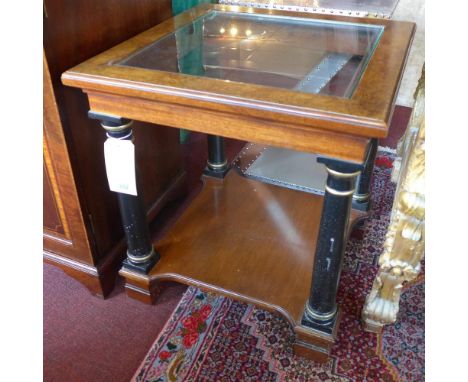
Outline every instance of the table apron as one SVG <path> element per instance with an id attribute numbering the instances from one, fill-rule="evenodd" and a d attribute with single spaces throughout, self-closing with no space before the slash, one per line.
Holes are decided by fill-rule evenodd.
<path id="1" fill-rule="evenodd" d="M 178 128 L 242 140 L 318 154 L 350 162 L 361 163 L 365 160 L 366 152 L 370 139 L 365 137 L 360 137 L 307 127 L 299 127 L 265 119 L 256 118 L 213 110 L 209 110 L 176 104 L 151 101 L 138 98 L 90 91 L 87 90 L 91 111 Z"/>

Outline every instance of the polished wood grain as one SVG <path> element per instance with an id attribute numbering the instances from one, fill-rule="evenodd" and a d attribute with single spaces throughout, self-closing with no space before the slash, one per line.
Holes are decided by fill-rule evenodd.
<path id="1" fill-rule="evenodd" d="M 171 0 L 143 0 L 136 2 L 132 0 L 103 0 L 96 2 L 84 0 L 67 1 L 55 0 L 44 0 L 44 52 L 47 62 L 47 78 L 44 82 L 44 129 L 45 195 L 44 260 L 58 266 L 87 286 L 94 295 L 107 295 L 111 289 L 125 254 L 125 244 L 116 195 L 109 191 L 104 163 L 103 146 L 106 134 L 98 122 L 87 118 L 89 104 L 86 95 L 80 90 L 63 86 L 59 77 L 66 70 L 172 16 Z M 179 132 L 172 128 L 160 126 L 156 129 L 149 128 L 151 124 L 138 122 L 133 125 L 137 144 L 136 156 L 149 220 L 154 219 L 157 213 L 168 201 L 181 195 L 184 191 L 185 175 L 179 142 Z M 54 214 L 59 216 L 61 226 L 53 229 L 57 224 Z"/>
<path id="2" fill-rule="evenodd" d="M 60 212 L 58 206 L 58 202 L 54 193 L 54 187 L 52 186 L 51 179 L 44 161 L 43 168 L 43 227 L 57 234 L 65 234 L 64 229 L 63 223 L 61 219 Z"/>
<path id="3" fill-rule="evenodd" d="M 54 95 L 47 61 L 44 56 L 44 111 L 44 142 L 43 146 L 44 158 L 44 248 L 43 253 L 45 262 L 55 265 L 86 286 L 92 294 L 104 297 L 108 295 L 112 289 L 121 263 L 125 256 L 125 242 L 122 235 L 116 239 L 104 254 L 99 252 L 93 244 L 100 241 L 96 235 L 99 228 L 98 222 L 91 226 L 83 215 L 84 208 L 78 193 L 78 187 L 71 164 L 57 103 Z M 185 192 L 185 172 L 178 173 L 162 162 L 156 168 L 160 175 L 149 179 L 158 192 L 156 200 L 147 199 L 148 221 L 153 220 L 160 209 L 170 200 Z M 164 146 L 164 142 L 158 142 L 161 148 L 159 153 L 160 157 L 171 155 L 171 145 Z M 137 152 L 137 158 L 144 163 L 144 169 L 149 172 L 154 163 L 148 163 L 142 152 Z M 121 224 L 117 213 L 113 225 L 121 231 Z M 103 229 L 110 230 L 113 228 L 104 225 Z M 107 192 L 107 185 L 103 192 Z"/>
<path id="4" fill-rule="evenodd" d="M 120 274 L 125 277 L 131 292 L 135 289 L 156 291 L 159 281 L 172 280 L 209 290 L 280 313 L 295 327 L 300 324 L 305 303 L 308 299 L 317 237 L 323 200 L 321 196 L 275 186 L 248 179 L 231 170 L 223 181 L 203 176 L 204 188 L 167 235 L 154 245 L 161 255 L 161 259 L 146 277 L 121 269 Z M 360 212 L 352 211 L 350 225 L 364 215 Z M 147 302 L 155 300 L 148 295 Z"/>
<path id="5" fill-rule="evenodd" d="M 172 13 L 170 0 L 143 0 L 136 3 L 131 0 L 89 2 L 84 0 L 65 2 L 58 0 L 45 0 L 47 16 L 44 20 L 44 49 L 49 65 L 55 98 L 61 115 L 61 120 L 78 192 L 86 223 L 92 230 L 95 249 L 92 261 L 87 262 L 90 266 L 103 261 L 123 237 L 117 200 L 115 194 L 109 191 L 104 163 L 103 144 L 106 138 L 105 134 L 98 121 L 87 119 L 89 105 L 86 95 L 80 90 L 63 86 L 59 78 L 65 70 L 169 18 Z M 134 125 L 134 133 L 138 146 L 136 155 L 146 207 L 150 209 L 155 205 L 163 192 L 173 186 L 173 180 L 182 176 L 183 170 L 178 131 L 160 126 L 157 130 L 149 128 L 150 124 L 137 121 Z M 150 214 L 155 215 L 156 209 Z"/>
<path id="6" fill-rule="evenodd" d="M 84 224 L 82 213 L 79 207 L 79 199 L 71 165 L 66 148 L 65 139 L 60 120 L 59 111 L 53 95 L 53 90 L 47 62 L 44 56 L 43 61 L 43 115 L 44 119 L 43 140 L 44 165 L 45 175 L 50 182 L 51 194 L 54 210 L 63 228 L 63 233 L 46 227 L 44 234 L 44 247 L 54 252 L 60 252 L 65 249 L 68 257 L 74 258 L 85 263 L 93 261 L 90 254 L 89 237 Z M 46 209 L 50 204 L 45 204 Z"/>
<path id="7" fill-rule="evenodd" d="M 103 0 L 99 1 L 79 0 L 68 1 L 58 0 L 43 0 L 46 11 L 44 15 L 44 47 L 49 64 L 54 87 L 60 83 L 60 76 L 65 70 L 86 60 L 171 17 L 172 13 L 171 0 L 140 0 L 136 2 L 132 0 Z"/>
<path id="8" fill-rule="evenodd" d="M 241 113 L 235 114 L 215 110 L 197 109 L 189 105 L 180 105 L 171 103 L 157 102 L 125 96 L 92 92 L 88 92 L 90 107 L 95 111 L 115 115 L 123 115 L 128 118 L 153 122 L 199 132 L 247 141 L 308 152 L 320 153 L 330 156 L 360 163 L 364 160 L 369 139 L 316 129 L 301 129 L 294 125 L 274 121 L 249 118 Z"/>
<path id="9" fill-rule="evenodd" d="M 103 100 L 104 93 L 111 93 L 116 96 L 124 96 L 127 102 L 121 104 L 121 115 L 128 118 L 130 114 L 142 117 L 141 112 L 135 110 L 139 102 L 146 101 L 159 105 L 161 115 L 152 113 L 153 122 L 167 123 L 167 114 L 174 107 L 173 117 L 188 108 L 194 113 L 206 118 L 212 117 L 217 118 L 222 114 L 231 121 L 236 117 L 242 116 L 242 139 L 253 141 L 262 137 L 261 143 L 277 145 L 279 141 L 287 142 L 290 148 L 319 153 L 357 162 L 362 158 L 367 137 L 386 137 L 397 90 L 414 31 L 414 23 L 310 14 L 297 14 L 272 10 L 250 9 L 252 13 L 297 16 L 320 19 L 383 25 L 385 31 L 357 88 L 351 99 L 346 99 L 298 92 L 265 86 L 224 81 L 217 79 L 113 65 L 108 63 L 117 62 L 154 41 L 171 33 L 176 29 L 213 9 L 232 11 L 233 7 L 217 5 L 201 5 L 153 28 L 64 73 L 62 79 L 65 84 L 84 89 L 102 102 L 94 105 L 101 112 L 113 112 Z M 335 133 L 343 136 L 338 140 L 348 143 L 350 147 L 342 153 L 333 150 L 333 145 L 314 145 L 313 141 L 319 133 Z M 238 134 L 237 126 L 233 125 L 230 132 L 227 128 L 219 128 L 218 134 L 229 137 Z M 195 130 L 213 134 L 213 128 L 205 123 L 191 127 Z M 179 127 L 187 122 L 174 117 L 172 126 Z M 353 146 L 347 139 L 362 139 Z M 259 131 L 259 126 L 268 126 L 263 131 Z M 239 12 L 247 12 L 247 8 L 239 8 Z"/>

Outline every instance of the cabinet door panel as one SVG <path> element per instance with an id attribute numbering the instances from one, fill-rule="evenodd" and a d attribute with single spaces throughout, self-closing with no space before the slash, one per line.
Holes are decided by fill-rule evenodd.
<path id="1" fill-rule="evenodd" d="M 65 233 L 63 224 L 61 220 L 60 213 L 57 205 L 57 201 L 53 192 L 53 188 L 50 177 L 48 173 L 45 163 L 43 165 L 43 225 L 45 230 L 51 231 L 59 235 L 64 235 Z"/>
<path id="2" fill-rule="evenodd" d="M 65 142 L 58 110 L 53 91 L 47 62 L 44 56 L 43 65 L 43 94 L 44 138 L 43 142 L 44 164 L 44 249 L 88 264 L 93 264 L 88 238 L 80 208 L 78 197 Z"/>

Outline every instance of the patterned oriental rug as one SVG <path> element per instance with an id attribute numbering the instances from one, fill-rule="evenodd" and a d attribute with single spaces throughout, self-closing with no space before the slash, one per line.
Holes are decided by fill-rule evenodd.
<path id="1" fill-rule="evenodd" d="M 379 152 L 376 163 L 373 181 L 374 204 L 370 216 L 363 228 L 353 231 L 346 250 L 344 266 L 340 281 L 338 300 L 343 310 L 343 315 L 330 361 L 321 365 L 292 354 L 293 331 L 285 319 L 252 306 L 191 287 L 187 291 L 151 348 L 134 376 L 133 381 L 169 382 L 176 381 L 244 381 L 248 382 L 271 381 L 412 381 L 424 381 L 424 273 L 414 283 L 405 286 L 401 298 L 399 317 L 397 323 L 386 327 L 381 335 L 364 332 L 360 322 L 361 310 L 378 268 L 377 261 L 381 252 L 391 212 L 395 187 L 390 180 L 393 158 L 392 154 Z"/>

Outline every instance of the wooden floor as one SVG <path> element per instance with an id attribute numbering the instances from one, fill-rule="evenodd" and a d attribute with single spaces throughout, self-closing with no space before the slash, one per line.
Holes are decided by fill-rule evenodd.
<path id="1" fill-rule="evenodd" d="M 231 170 L 224 180 L 204 177 L 204 188 L 171 230 L 156 246 L 162 258 L 149 274 L 151 281 L 162 280 L 172 280 L 214 291 L 283 314 L 295 327 L 300 321 L 304 306 L 309 294 L 316 242 L 323 200 L 321 196 L 271 185 L 248 179 Z M 363 214 L 353 211 L 351 221 Z"/>

